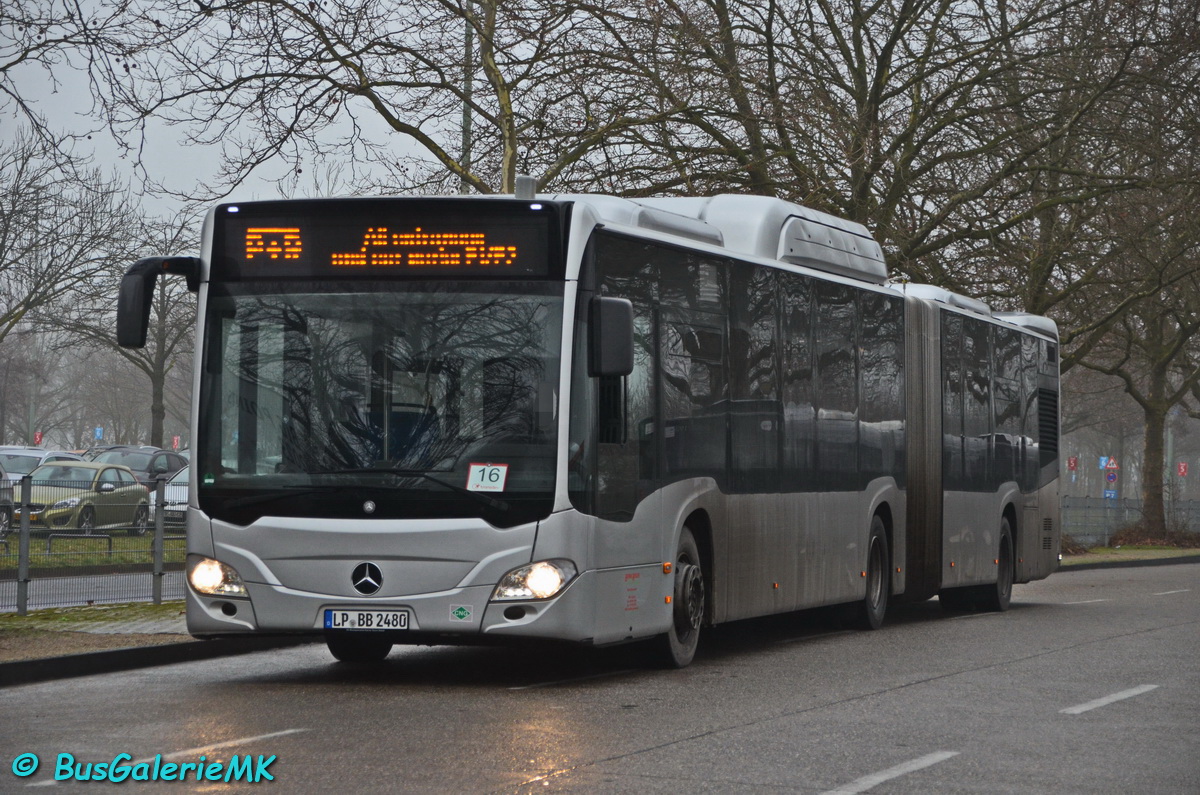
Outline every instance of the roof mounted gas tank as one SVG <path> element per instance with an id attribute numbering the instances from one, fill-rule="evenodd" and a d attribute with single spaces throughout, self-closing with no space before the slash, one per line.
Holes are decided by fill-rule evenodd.
<path id="1" fill-rule="evenodd" d="M 781 229 L 777 256 L 780 260 L 877 283 L 886 281 L 887 272 L 881 248 L 861 225 L 798 206 L 800 212 L 788 218 Z"/>
<path id="2" fill-rule="evenodd" d="M 764 258 L 778 260 L 875 283 L 884 283 L 887 273 L 882 250 L 864 225 L 772 197 L 723 194 L 713 197 L 636 199 L 640 204 L 699 219 L 721 231 L 725 249 Z"/>
<path id="3" fill-rule="evenodd" d="M 926 300 L 935 301 L 986 317 L 991 317 L 993 313 L 989 305 L 980 300 L 961 295 L 935 285 L 914 283 L 903 283 L 896 286 L 906 294 Z"/>

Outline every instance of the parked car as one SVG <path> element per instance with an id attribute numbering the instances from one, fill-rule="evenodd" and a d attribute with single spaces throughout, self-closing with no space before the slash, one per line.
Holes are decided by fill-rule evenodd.
<path id="1" fill-rule="evenodd" d="M 185 525 L 186 512 L 189 494 L 189 467 L 185 467 L 178 472 L 165 484 L 163 501 L 164 505 L 164 527 L 173 530 L 181 529 Z M 151 490 L 150 523 L 154 523 L 156 510 L 156 490 L 152 485 Z"/>
<path id="2" fill-rule="evenodd" d="M 152 488 L 157 475 L 172 476 L 189 463 L 186 459 L 172 451 L 150 447 L 127 447 L 106 450 L 95 455 L 92 460 L 98 463 L 116 464 L 130 469 L 138 480 Z"/>
<path id="3" fill-rule="evenodd" d="M 4 538 L 13 528 L 13 518 L 14 506 L 12 485 L 2 463 L 0 463 L 0 539 Z"/>
<path id="4" fill-rule="evenodd" d="M 82 460 L 81 456 L 69 451 L 46 450 L 35 447 L 4 446 L 0 448 L 0 462 L 8 473 L 8 479 L 14 482 L 19 481 L 21 477 L 32 472 L 35 468 L 45 463 L 50 463 L 58 461 L 78 461 Z"/>
<path id="5" fill-rule="evenodd" d="M 98 455 L 107 451 L 120 450 L 145 450 L 152 451 L 159 448 L 147 445 L 121 444 L 93 446 L 88 448 L 81 453 L 84 460 L 91 461 L 95 460 Z"/>
<path id="6" fill-rule="evenodd" d="M 128 468 L 105 463 L 76 461 L 41 465 L 32 472 L 32 496 L 30 508 L 31 529 L 91 534 L 100 529 L 126 529 L 132 535 L 143 535 L 148 531 L 149 508 L 149 493 Z M 23 507 L 17 504 L 13 513 L 15 519 L 20 520 Z"/>

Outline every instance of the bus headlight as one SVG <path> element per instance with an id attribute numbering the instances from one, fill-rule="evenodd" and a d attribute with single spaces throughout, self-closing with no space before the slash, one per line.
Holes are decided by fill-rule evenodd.
<path id="1" fill-rule="evenodd" d="M 239 597 L 247 597 L 248 593 L 242 580 L 236 570 L 220 561 L 197 555 L 189 555 L 187 560 L 188 564 L 188 580 L 192 588 L 199 593 L 212 596 Z"/>
<path id="2" fill-rule="evenodd" d="M 577 571 L 574 562 L 564 559 L 553 559 L 531 563 L 513 570 L 502 577 L 492 596 L 492 601 L 547 599 L 557 595 L 575 578 Z"/>

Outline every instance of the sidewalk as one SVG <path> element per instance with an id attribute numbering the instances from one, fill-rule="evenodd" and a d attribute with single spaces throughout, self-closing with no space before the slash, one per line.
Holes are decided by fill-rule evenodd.
<path id="1" fill-rule="evenodd" d="M 312 637 L 255 637 L 199 640 L 187 635 L 182 600 L 161 605 L 143 604 L 34 611 L 26 618 L 10 614 L 0 615 L 0 688 L 28 683 L 220 657 L 298 645 L 314 641 Z"/>
<path id="2" fill-rule="evenodd" d="M 0 615 L 0 652 L 7 661 L 0 661 L 0 687 L 234 655 L 317 642 L 313 637 L 257 637 L 198 640 L 187 636 L 181 601 L 162 605 L 134 605 L 111 608 L 97 607 L 37 612 L 36 616 L 21 618 L 11 614 Z M 1060 573 L 1102 568 L 1200 563 L 1200 550 L 1181 550 L 1176 555 L 1171 551 L 1154 555 L 1112 554 L 1081 556 L 1061 567 Z"/>

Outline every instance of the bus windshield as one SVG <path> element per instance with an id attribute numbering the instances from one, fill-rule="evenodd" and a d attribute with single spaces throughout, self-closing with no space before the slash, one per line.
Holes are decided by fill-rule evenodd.
<path id="1" fill-rule="evenodd" d="M 245 525 L 264 515 L 363 518 L 427 517 L 477 515 L 506 526 L 549 513 L 554 483 L 563 284 L 559 282 L 427 281 L 213 285 L 208 300 L 208 334 L 202 380 L 199 500 L 211 516 Z"/>

